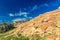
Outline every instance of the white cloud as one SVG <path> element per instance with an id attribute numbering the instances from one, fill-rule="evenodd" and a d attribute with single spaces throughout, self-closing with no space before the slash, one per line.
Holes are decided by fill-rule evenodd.
<path id="1" fill-rule="evenodd" d="M 18 21 L 26 21 L 28 19 L 26 18 L 17 18 L 12 20 L 13 22 Z M 32 19 L 32 17 L 29 17 L 29 19 Z"/>
<path id="2" fill-rule="evenodd" d="M 27 15 L 30 13 L 26 12 L 19 11 L 19 13 L 13 13 L 15 14 L 10 13 L 9 15 L 10 17 L 14 16 L 14 17 L 18 16 L 22 16 L 24 18 L 16 18 L 11 21 L 26 21 L 27 19 L 31 19 L 33 18 Z"/>
<path id="3" fill-rule="evenodd" d="M 31 19 L 32 19 L 32 17 L 28 17 Z"/>
<path id="4" fill-rule="evenodd" d="M 26 12 L 22 12 L 20 11 L 19 13 L 15 13 L 15 14 L 10 13 L 9 16 L 19 16 L 28 17 L 26 16 L 30 13 Z"/>
<path id="5" fill-rule="evenodd" d="M 36 10 L 38 8 L 37 4 L 36 6 L 35 4 L 31 10 L 32 11 Z"/>
<path id="6" fill-rule="evenodd" d="M 24 17 L 29 17 L 26 15 L 24 15 Z"/>
<path id="7" fill-rule="evenodd" d="M 19 21 L 26 21 L 28 19 L 24 18 L 17 18 L 11 21 L 14 21 L 12 22 Z"/>
<path id="8" fill-rule="evenodd" d="M 16 18 L 12 20 L 13 22 L 18 21 L 26 21 L 28 19 L 32 19 L 32 17 L 28 17 L 26 18 Z"/>
<path id="9" fill-rule="evenodd" d="M 20 12 L 16 14 L 19 16 L 26 15 L 30 13 L 24 12 Z"/>
<path id="10" fill-rule="evenodd" d="M 60 6 L 57 8 L 60 9 Z"/>
<path id="11" fill-rule="evenodd" d="M 9 16 L 14 16 L 14 14 L 10 13 Z"/>

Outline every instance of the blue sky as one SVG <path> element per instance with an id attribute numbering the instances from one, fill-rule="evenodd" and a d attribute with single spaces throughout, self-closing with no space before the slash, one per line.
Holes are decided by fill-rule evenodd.
<path id="1" fill-rule="evenodd" d="M 39 15 L 40 14 L 53 10 L 57 9 L 60 5 L 59 2 L 60 4 L 60 0 L 0 0 L 0 22 L 5 21 L 6 22 L 17 21 L 22 20 L 31 19 Z"/>

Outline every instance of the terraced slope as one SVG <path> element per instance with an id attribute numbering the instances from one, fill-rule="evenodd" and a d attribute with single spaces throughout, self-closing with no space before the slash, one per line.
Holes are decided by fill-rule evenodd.
<path id="1" fill-rule="evenodd" d="M 17 28 L 11 31 L 6 33 L 6 36 L 3 36 L 7 38 L 8 37 L 13 35 L 17 37 L 19 37 L 18 34 L 20 34 L 24 36 L 29 38 L 29 40 L 56 40 L 60 40 L 60 9 L 55 10 L 50 12 L 47 12 L 38 16 L 31 20 L 27 22 L 21 24 L 17 24 L 16 28 L 17 26 Z M 36 39 L 37 37 L 38 35 L 38 39 Z M 41 39 L 39 39 L 39 38 L 40 38 Z"/>

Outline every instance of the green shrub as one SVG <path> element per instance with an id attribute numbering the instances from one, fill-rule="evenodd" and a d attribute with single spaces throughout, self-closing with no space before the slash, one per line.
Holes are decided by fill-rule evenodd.
<path id="1" fill-rule="evenodd" d="M 32 40 L 44 40 L 44 37 L 40 37 L 39 35 L 33 35 L 32 38 Z"/>
<path id="2" fill-rule="evenodd" d="M 18 35 L 18 37 L 12 35 L 12 36 L 7 37 L 5 38 L 1 38 L 0 40 L 29 40 L 29 38 L 27 37 L 21 36 L 23 35 Z"/>
<path id="3" fill-rule="evenodd" d="M 0 33 L 3 33 L 8 31 L 16 27 L 13 26 L 13 24 L 2 23 L 1 25 L 0 23 Z"/>

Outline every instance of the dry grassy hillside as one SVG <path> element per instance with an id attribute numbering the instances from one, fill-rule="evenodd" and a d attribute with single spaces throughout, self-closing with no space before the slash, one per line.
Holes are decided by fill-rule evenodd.
<path id="1" fill-rule="evenodd" d="M 21 35 L 26 36 L 30 38 L 30 40 L 31 40 L 32 36 L 34 35 L 38 35 L 45 38 L 45 40 L 60 40 L 60 9 L 58 9 L 53 11 L 47 12 L 45 13 L 40 15 L 29 21 L 21 24 L 17 24 L 17 28 L 16 28 L 13 30 L 9 32 L 8 31 L 9 35 L 5 36 L 7 37 L 12 35 L 19 36 L 16 34 L 23 34 Z"/>

